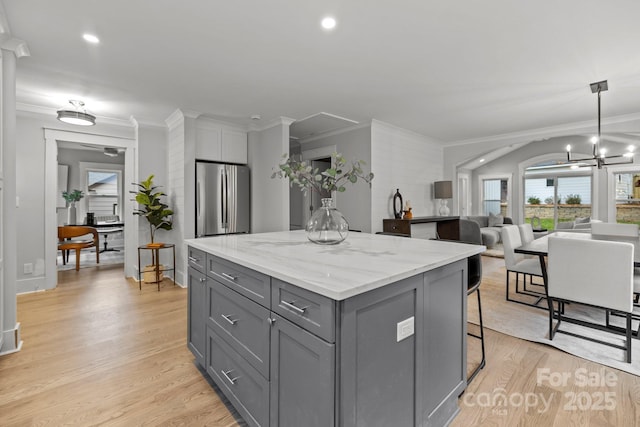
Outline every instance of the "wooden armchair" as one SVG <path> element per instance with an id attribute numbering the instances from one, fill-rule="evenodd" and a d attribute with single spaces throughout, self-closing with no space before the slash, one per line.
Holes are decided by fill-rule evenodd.
<path id="1" fill-rule="evenodd" d="M 58 226 L 58 239 L 59 237 L 58 249 L 62 251 L 63 258 L 63 262 L 65 265 L 68 258 L 68 250 L 76 250 L 76 271 L 79 271 L 80 257 L 80 250 L 95 247 L 96 249 L 96 263 L 99 263 L 99 236 L 97 231 L 95 228 L 86 226 Z M 90 237 L 87 235 L 93 235 Z"/>

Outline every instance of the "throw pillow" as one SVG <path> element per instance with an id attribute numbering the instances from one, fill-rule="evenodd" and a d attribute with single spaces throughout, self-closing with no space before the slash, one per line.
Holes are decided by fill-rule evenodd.
<path id="1" fill-rule="evenodd" d="M 502 215 L 501 214 L 495 215 L 491 212 L 488 219 L 488 226 L 490 227 L 494 227 L 498 226 L 499 227 L 503 225 L 504 223 L 504 219 Z"/>
<path id="2" fill-rule="evenodd" d="M 590 223 L 591 220 L 590 217 L 576 217 L 575 221 L 575 224 L 579 224 Z"/>

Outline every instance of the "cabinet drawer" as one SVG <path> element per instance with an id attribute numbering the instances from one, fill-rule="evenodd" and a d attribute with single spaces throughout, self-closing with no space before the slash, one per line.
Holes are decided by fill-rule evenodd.
<path id="1" fill-rule="evenodd" d="M 269 422 L 269 382 L 253 368 L 218 336 L 209 326 L 207 336 L 208 345 L 207 352 L 207 371 L 238 411 L 249 424 L 255 426 L 266 426 Z"/>
<path id="2" fill-rule="evenodd" d="M 335 342 L 335 301 L 331 299 L 279 280 L 274 278 L 272 285 L 272 310 L 287 319 L 331 343 Z"/>
<path id="3" fill-rule="evenodd" d="M 207 254 L 207 275 L 217 280 L 243 295 L 268 308 L 270 307 L 270 277 L 247 268 L 219 258 L 213 255 Z"/>
<path id="4" fill-rule="evenodd" d="M 188 265 L 199 271 L 203 273 L 205 272 L 206 256 L 205 252 L 198 249 L 192 247 L 188 247 Z"/>
<path id="5" fill-rule="evenodd" d="M 388 233 L 402 234 L 411 236 L 411 224 L 409 220 L 397 219 L 383 219 L 383 232 Z"/>
<path id="6" fill-rule="evenodd" d="M 267 379 L 269 378 L 270 311 L 254 302 L 212 279 L 208 279 L 209 295 L 209 324 L 214 330 L 219 335 L 235 350 L 242 356 Z"/>

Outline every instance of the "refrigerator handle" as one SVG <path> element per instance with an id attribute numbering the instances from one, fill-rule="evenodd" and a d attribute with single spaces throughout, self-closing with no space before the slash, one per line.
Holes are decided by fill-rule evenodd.
<path id="1" fill-rule="evenodd" d="M 225 172 L 225 201 L 226 199 L 225 208 L 225 227 L 229 228 L 229 189 L 228 174 L 226 169 Z"/>
<path id="2" fill-rule="evenodd" d="M 220 199 L 221 207 L 221 218 L 220 218 L 222 225 L 222 227 L 226 227 L 226 220 L 225 216 L 226 208 L 225 204 L 226 198 L 226 188 L 224 179 L 225 171 L 221 170 L 220 184 L 221 186 L 221 201 Z"/>

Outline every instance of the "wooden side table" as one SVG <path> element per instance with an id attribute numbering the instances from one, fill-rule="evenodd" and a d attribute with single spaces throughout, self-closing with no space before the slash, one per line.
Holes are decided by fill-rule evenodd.
<path id="1" fill-rule="evenodd" d="M 143 245 L 138 247 L 138 273 L 139 289 L 141 290 L 142 277 L 141 260 L 141 251 L 146 250 L 151 251 L 152 263 L 155 267 L 155 283 L 157 283 L 158 291 L 160 290 L 160 283 L 163 279 L 159 277 L 166 272 L 172 272 L 172 279 L 175 287 L 175 244 L 164 244 L 161 246 L 155 246 Z M 160 251 L 164 249 L 172 249 L 172 261 L 171 268 L 166 268 L 164 265 L 161 271 L 160 264 Z"/>

